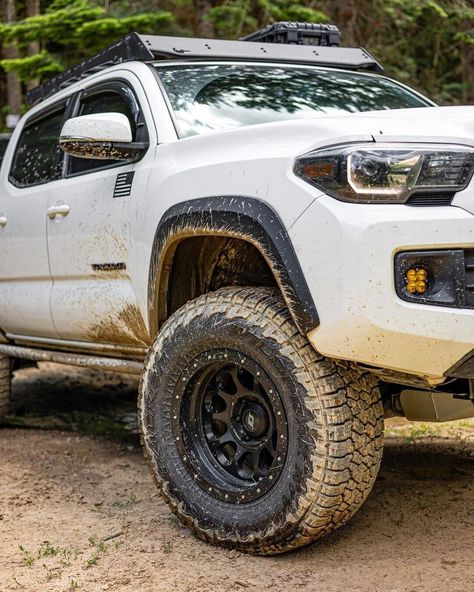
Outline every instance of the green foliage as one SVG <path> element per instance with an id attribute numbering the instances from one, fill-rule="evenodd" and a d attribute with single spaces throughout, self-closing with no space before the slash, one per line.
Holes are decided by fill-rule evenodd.
<path id="1" fill-rule="evenodd" d="M 207 13 L 205 18 L 210 20 L 213 24 L 217 37 L 226 38 L 230 38 L 233 34 L 238 37 L 242 35 L 244 31 L 257 29 L 257 20 L 249 14 L 241 2 L 236 1 L 224 5 L 211 8 Z"/>
<path id="2" fill-rule="evenodd" d="M 15 72 L 20 80 L 24 82 L 34 79 L 45 79 L 60 73 L 63 69 L 63 65 L 46 51 L 44 50 L 33 56 L 15 59 L 8 59 L 0 60 L 0 66 L 4 68 L 6 72 Z"/>
<path id="3" fill-rule="evenodd" d="M 204 17 L 212 22 L 217 37 L 228 38 L 236 38 L 275 21 L 324 22 L 328 21 L 327 15 L 323 12 L 307 6 L 308 3 L 303 0 L 294 0 L 289 2 L 285 0 L 241 0 L 230 0 L 220 3 L 208 10 Z"/>
<path id="4" fill-rule="evenodd" d="M 44 41 L 58 43 L 62 45 L 70 44 L 74 40 L 76 31 L 85 23 L 104 17 L 105 11 L 102 7 L 93 6 L 89 0 L 73 0 L 67 4 L 62 0 L 58 3 L 53 3 L 47 10 L 45 14 L 28 18 L 22 21 L 12 24 L 0 25 L 0 39 L 4 42 L 16 41 L 21 46 L 33 41 Z M 55 8 L 55 4 L 59 4 L 59 8 Z"/>
<path id="5" fill-rule="evenodd" d="M 322 0 L 317 2 L 317 6 L 325 11 L 333 22 L 340 25 L 343 33 L 343 43 L 351 45 L 361 45 L 367 48 L 383 65 L 387 74 L 418 89 L 440 103 L 474 102 L 473 53 L 469 54 L 467 48 L 472 46 L 474 38 L 474 11 L 471 0 L 355 0 L 349 3 L 342 1 Z"/>
<path id="6" fill-rule="evenodd" d="M 32 567 L 35 561 L 35 558 L 31 552 L 26 548 L 22 545 L 19 545 L 20 553 L 21 551 L 21 556 L 23 561 L 28 567 Z"/>
<path id="7" fill-rule="evenodd" d="M 164 11 L 144 12 L 127 16 L 115 16 L 106 12 L 103 6 L 99 6 L 91 0 L 56 0 L 51 3 L 43 14 L 27 18 L 11 24 L 0 24 L 0 41 L 5 45 L 14 43 L 22 53 L 26 53 L 26 47 L 33 42 L 39 43 L 41 50 L 37 55 L 0 61 L 0 66 L 7 71 L 15 72 L 22 81 L 35 80 L 45 80 L 130 32 L 138 30 L 144 33 L 161 33 L 168 31 L 174 20 L 172 13 Z"/>
<path id="8" fill-rule="evenodd" d="M 291 1 L 283 0 L 258 0 L 259 7 L 264 11 L 266 23 L 274 21 L 295 21 L 324 22 L 328 21 L 327 15 L 323 12 L 309 6 L 310 2 L 306 2 L 303 0 L 295 0 Z"/>
<path id="9" fill-rule="evenodd" d="M 38 16 L 24 18 L 25 2 L 17 0 L 18 22 L 0 25 L 0 44 L 17 46 L 20 58 L 0 61 L 0 66 L 4 71 L 15 72 L 22 81 L 44 80 L 85 58 L 133 30 L 148 34 L 208 35 L 220 38 L 237 38 L 275 21 L 332 22 L 342 27 L 344 45 L 363 45 L 383 64 L 388 74 L 420 90 L 441 103 L 474 102 L 474 8 L 470 0 L 296 0 L 165 0 L 42 0 L 43 12 Z M 32 56 L 31 43 L 36 43 L 40 50 Z"/>
<path id="10" fill-rule="evenodd" d="M 156 13 L 146 13 L 120 18 L 106 17 L 85 23 L 76 31 L 75 36 L 78 43 L 86 44 L 89 50 L 98 50 L 102 48 L 107 44 L 133 31 L 139 31 L 144 34 L 153 34 L 166 33 L 168 28 L 173 21 L 173 17 L 170 13 L 164 12 L 158 12 Z M 104 39 L 109 40 L 104 44 Z"/>

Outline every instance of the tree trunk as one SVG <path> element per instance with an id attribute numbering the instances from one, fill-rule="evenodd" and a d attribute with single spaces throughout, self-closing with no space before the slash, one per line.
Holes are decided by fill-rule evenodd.
<path id="1" fill-rule="evenodd" d="M 357 47 L 360 43 L 358 37 L 357 23 L 358 15 L 358 4 L 357 0 L 333 0 L 326 4 L 326 8 L 325 10 L 330 17 L 332 22 L 336 24 L 341 30 L 342 43 L 344 46 Z"/>
<path id="2" fill-rule="evenodd" d="M 40 0 L 26 0 L 26 16 L 30 17 L 39 15 L 40 11 Z M 40 45 L 38 41 L 33 41 L 28 44 L 27 51 L 27 56 L 33 56 L 38 54 L 40 50 Z M 28 91 L 33 89 L 39 84 L 39 80 L 31 80 L 26 83 L 26 87 Z"/>
<path id="3" fill-rule="evenodd" d="M 215 34 L 212 22 L 205 18 L 208 11 L 213 5 L 211 0 L 194 0 L 195 10 L 195 32 L 196 36 L 200 37 L 209 38 L 213 38 Z"/>
<path id="4" fill-rule="evenodd" d="M 8 72 L 6 76 L 7 82 L 7 96 L 10 119 L 10 127 L 14 127 L 14 118 L 20 115 L 22 102 L 22 93 L 21 84 L 17 76 L 12 72 Z M 6 24 L 16 21 L 16 13 L 15 0 L 3 0 L 4 7 L 4 16 Z M 4 48 L 4 54 L 6 59 L 14 59 L 19 57 L 18 50 L 15 44 L 11 44 Z"/>
<path id="5" fill-rule="evenodd" d="M 470 105 L 474 104 L 474 45 L 465 42 L 461 44 L 460 52 L 462 89 L 461 97 L 462 104 L 466 105 Z M 473 30 L 474 24 L 474 20 L 466 20 L 463 24 L 462 31 L 466 33 Z"/>

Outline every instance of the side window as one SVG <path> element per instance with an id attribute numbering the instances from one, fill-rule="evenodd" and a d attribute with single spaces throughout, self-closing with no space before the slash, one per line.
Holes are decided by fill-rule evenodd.
<path id="1" fill-rule="evenodd" d="M 17 144 L 15 154 L 10 173 L 10 181 L 20 187 L 26 187 L 46 183 L 61 177 L 62 152 L 59 147 L 58 140 L 64 118 L 65 107 L 58 110 L 27 124 L 23 130 Z"/>
<path id="2" fill-rule="evenodd" d="M 118 92 L 108 91 L 103 91 L 81 100 L 79 110 L 76 114 L 77 116 L 111 112 L 121 113 L 127 116 L 131 124 L 133 137 L 135 134 L 135 120 L 129 104 L 126 98 Z M 115 160 L 107 160 L 85 159 L 73 157 L 69 157 L 68 162 L 68 174 L 76 174 L 101 169 L 119 163 Z"/>
<path id="3" fill-rule="evenodd" d="M 1 164 L 7 148 L 8 142 L 8 138 L 0 136 L 0 166 Z"/>

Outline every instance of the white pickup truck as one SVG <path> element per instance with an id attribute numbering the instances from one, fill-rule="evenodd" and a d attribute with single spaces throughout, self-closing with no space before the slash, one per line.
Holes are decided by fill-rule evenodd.
<path id="1" fill-rule="evenodd" d="M 414 90 L 380 75 L 381 66 L 363 49 L 335 46 L 333 27 L 288 25 L 279 31 L 318 33 L 304 44 L 266 43 L 264 39 L 226 41 L 131 35 L 30 93 L 33 106 L 15 128 L 0 170 L 0 416 L 6 414 L 16 360 L 46 360 L 140 374 L 139 423 L 145 452 L 157 485 L 173 511 L 205 541 L 260 554 L 279 553 L 309 543 L 347 522 L 371 491 L 382 456 L 384 417 L 399 414 L 415 420 L 440 421 L 474 416 L 474 107 L 438 107 Z"/>

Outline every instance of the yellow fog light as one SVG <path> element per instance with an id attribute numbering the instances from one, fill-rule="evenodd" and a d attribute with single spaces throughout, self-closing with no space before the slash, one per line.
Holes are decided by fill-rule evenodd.
<path id="1" fill-rule="evenodd" d="M 409 293 L 414 294 L 424 294 L 428 287 L 428 274 L 426 270 L 422 268 L 410 268 L 406 274 L 406 288 Z"/>

